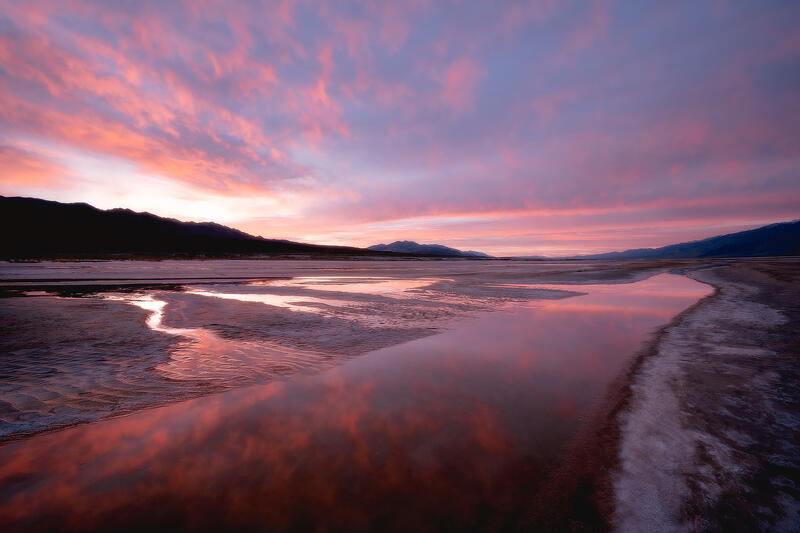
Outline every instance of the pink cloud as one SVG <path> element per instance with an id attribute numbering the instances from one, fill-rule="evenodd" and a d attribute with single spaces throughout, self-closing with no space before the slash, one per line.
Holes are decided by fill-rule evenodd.
<path id="1" fill-rule="evenodd" d="M 458 115 L 462 114 L 474 108 L 475 102 L 475 92 L 484 74 L 483 69 L 472 60 L 467 58 L 462 58 L 452 63 L 444 73 L 442 97 L 444 103 L 448 106 Z"/>
<path id="2" fill-rule="evenodd" d="M 67 185 L 65 178 L 68 173 L 67 169 L 56 162 L 39 154 L 18 147 L 0 144 L 0 167 L 2 171 L 0 175 L 0 185 L 13 188 L 22 187 L 47 188 L 60 188 Z"/>
<path id="3" fill-rule="evenodd" d="M 630 231 L 627 213 L 656 213 L 665 227 L 682 219 L 700 221 L 693 209 L 716 213 L 703 224 L 797 216 L 786 202 L 797 197 L 796 176 L 800 146 L 795 116 L 800 112 L 794 68 L 800 35 L 790 22 L 798 9 L 787 4 L 756 10 L 732 4 L 718 11 L 702 6 L 659 5 L 657 13 L 630 26 L 625 4 L 505 3 L 318 3 L 271 2 L 225 5 L 127 3 L 116 6 L 74 0 L 68 5 L 45 1 L 8 4 L 0 40 L 0 134 L 7 145 L 24 149 L 4 152 L 5 187 L 52 187 L 54 199 L 65 195 L 46 175 L 66 175 L 42 146 L 50 145 L 124 162 L 141 174 L 175 182 L 180 188 L 229 197 L 278 197 L 296 205 L 292 219 L 248 221 L 246 226 L 268 236 L 277 227 L 289 238 L 345 239 L 342 244 L 371 244 L 365 239 L 416 228 L 420 235 L 460 241 L 473 237 L 500 251 L 493 238 L 544 239 L 535 231 L 543 217 L 618 217 L 620 230 Z M 573 233 L 548 226 L 557 239 L 581 243 L 577 224 Z M 75 198 L 84 184 L 75 175 L 62 179 Z M 624 241 L 611 222 L 601 227 L 614 243 Z M 704 33 L 681 33 L 688 16 Z M 744 216 L 723 208 L 735 204 Z"/>

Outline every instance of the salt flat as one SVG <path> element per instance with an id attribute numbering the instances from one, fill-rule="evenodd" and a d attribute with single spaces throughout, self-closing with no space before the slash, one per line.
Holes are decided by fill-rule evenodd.
<path id="1" fill-rule="evenodd" d="M 643 528 L 692 529 L 701 515 L 708 530 L 734 523 L 787 529 L 797 509 L 797 401 L 790 388 L 797 382 L 797 260 L 619 262 L 387 261 L 193 261 L 0 264 L 0 426 L 5 443 L 0 449 L 0 522 L 11 529 L 48 530 L 55 522 L 104 530 L 121 520 L 145 528 L 168 521 L 180 529 L 235 527 L 297 528 L 308 520 L 329 527 L 412 529 L 423 525 L 515 529 L 563 529 L 568 524 L 635 531 Z M 225 486 L 231 500 L 204 501 L 211 487 Z M 216 462 L 199 476 L 187 464 Z M 65 501 L 58 494 L 64 482 L 77 490 Z M 140 515 L 133 503 L 156 512 Z M 760 505 L 744 505 L 757 492 Z M 233 507 L 246 510 L 232 520 Z"/>

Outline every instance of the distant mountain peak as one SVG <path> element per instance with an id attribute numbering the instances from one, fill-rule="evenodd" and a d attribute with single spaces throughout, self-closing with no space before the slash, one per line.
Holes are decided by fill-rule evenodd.
<path id="1" fill-rule="evenodd" d="M 379 244 L 368 247 L 368 250 L 384 252 L 393 252 L 435 256 L 444 257 L 461 257 L 488 258 L 492 257 L 487 254 L 475 251 L 464 251 L 438 244 L 421 244 L 413 241 L 405 240 L 393 242 L 389 244 Z"/>

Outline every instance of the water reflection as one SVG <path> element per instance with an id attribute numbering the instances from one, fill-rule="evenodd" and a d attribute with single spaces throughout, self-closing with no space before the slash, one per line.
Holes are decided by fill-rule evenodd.
<path id="1" fill-rule="evenodd" d="M 190 289 L 186 291 L 189 294 L 233 300 L 245 302 L 258 302 L 277 307 L 283 307 L 295 311 L 319 313 L 325 308 L 313 305 L 307 305 L 308 303 L 317 304 L 324 306 L 336 306 L 340 308 L 346 308 L 352 303 L 341 300 L 308 296 L 288 295 L 261 293 L 227 293 L 223 292 L 197 289 Z"/>
<path id="2" fill-rule="evenodd" d="M 407 279 L 392 277 L 373 277 L 331 276 L 302 276 L 286 280 L 264 281 L 253 281 L 250 285 L 267 285 L 275 287 L 293 287 L 319 289 L 350 293 L 365 294 L 374 294 L 386 296 L 399 295 L 407 291 L 423 288 L 441 280 L 441 278 L 415 278 Z"/>
<path id="3" fill-rule="evenodd" d="M 708 292 L 707 287 L 685 278 L 664 275 L 638 284 L 580 288 L 586 295 L 487 314 L 446 333 L 379 350 L 321 374 L 247 388 L 7 444 L 0 451 L 0 524 L 6 529 L 142 529 L 154 527 L 193 530 L 247 529 L 294 530 L 385 530 L 402 531 L 524 528 L 539 484 L 578 429 L 581 421 L 649 332 Z"/>
<path id="4" fill-rule="evenodd" d="M 320 365 L 327 355 L 311 350 L 302 350 L 264 339 L 256 340 L 226 339 L 209 330 L 202 328 L 177 328 L 164 325 L 164 312 L 167 302 L 156 298 L 151 294 L 135 294 L 102 294 L 103 299 L 125 302 L 151 312 L 146 319 L 147 326 L 154 331 L 181 337 L 185 340 L 171 350 L 169 359 L 154 366 L 154 370 L 165 377 L 175 380 L 204 380 L 219 388 L 231 388 L 269 379 Z M 192 294 L 207 295 L 204 291 L 188 291 Z M 225 298 L 226 294 L 216 293 L 208 294 Z M 234 295 L 230 296 L 256 297 L 260 295 Z M 256 298 L 241 301 L 261 301 Z"/>

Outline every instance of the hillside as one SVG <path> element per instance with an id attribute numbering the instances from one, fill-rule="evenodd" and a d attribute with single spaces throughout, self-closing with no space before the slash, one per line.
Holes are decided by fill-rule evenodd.
<path id="1" fill-rule="evenodd" d="M 69 204 L 32 198 L 0 196 L 0 223 L 3 229 L 0 239 L 0 259 L 75 258 L 131 257 L 138 256 L 163 257 L 215 257 L 277 255 L 348 256 L 375 256 L 386 255 L 358 248 L 315 245 L 258 237 L 215 223 L 185 222 L 124 209 L 101 210 L 84 203 Z"/>
<path id="2" fill-rule="evenodd" d="M 671 245 L 658 248 L 635 249 L 579 257 L 589 259 L 655 259 L 688 258 L 745 257 L 800 255 L 800 220 L 790 222 L 776 223 L 755 229 L 713 237 L 701 240 Z"/>
<path id="3" fill-rule="evenodd" d="M 471 251 L 464 251 L 437 244 L 420 244 L 413 241 L 396 241 L 389 244 L 380 244 L 371 246 L 367 248 L 368 250 L 384 252 L 406 253 L 410 254 L 446 257 L 490 258 L 491 256 L 481 252 Z"/>

